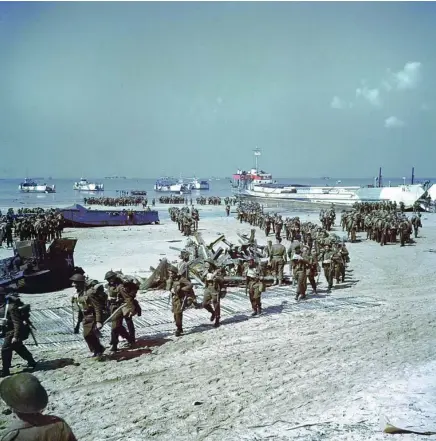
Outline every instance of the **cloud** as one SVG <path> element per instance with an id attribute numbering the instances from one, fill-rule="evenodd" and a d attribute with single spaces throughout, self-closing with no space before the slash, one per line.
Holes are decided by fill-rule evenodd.
<path id="1" fill-rule="evenodd" d="M 390 70 L 390 82 L 384 82 L 392 88 L 392 82 L 396 89 L 400 90 L 413 89 L 417 87 L 421 80 L 421 76 L 422 64 L 419 62 L 409 62 L 405 64 L 403 69 L 397 72 L 393 73 Z"/>
<path id="2" fill-rule="evenodd" d="M 387 118 L 384 123 L 385 128 L 390 129 L 403 127 L 404 126 L 404 122 L 398 118 L 394 116 L 391 116 Z"/>
<path id="3" fill-rule="evenodd" d="M 362 97 L 372 105 L 378 107 L 380 107 L 382 104 L 380 96 L 380 92 L 378 88 L 372 89 L 369 88 L 365 86 L 364 87 L 356 89 L 356 96 L 357 98 Z"/>
<path id="4" fill-rule="evenodd" d="M 429 105 L 426 103 L 422 103 L 420 107 L 420 110 L 423 111 L 429 111 L 431 109 L 430 105 Z"/>
<path id="5" fill-rule="evenodd" d="M 343 109 L 348 107 L 346 102 L 342 100 L 337 96 L 334 96 L 330 104 L 331 108 L 336 109 Z"/>

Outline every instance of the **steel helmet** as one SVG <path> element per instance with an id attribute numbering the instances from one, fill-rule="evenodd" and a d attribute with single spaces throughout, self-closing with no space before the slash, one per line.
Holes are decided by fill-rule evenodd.
<path id="1" fill-rule="evenodd" d="M 88 280 L 87 283 L 88 287 L 90 288 L 94 287 L 99 284 L 98 280 Z"/>
<path id="2" fill-rule="evenodd" d="M 71 281 L 76 282 L 85 282 L 86 279 L 85 278 L 83 274 L 79 274 L 75 273 L 70 279 Z"/>
<path id="3" fill-rule="evenodd" d="M 3 380 L 0 385 L 0 396 L 9 407 L 20 413 L 37 413 L 45 409 L 48 403 L 48 396 L 46 390 L 35 376 L 29 373 L 20 373 Z"/>
<path id="4" fill-rule="evenodd" d="M 108 281 L 109 280 L 113 278 L 117 277 L 117 274 L 111 270 L 106 273 L 104 278 Z"/>

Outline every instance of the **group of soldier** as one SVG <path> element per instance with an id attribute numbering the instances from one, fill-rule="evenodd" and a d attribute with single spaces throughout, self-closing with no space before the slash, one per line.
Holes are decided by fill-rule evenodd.
<path id="1" fill-rule="evenodd" d="M 189 207 L 185 206 L 181 208 L 177 207 L 170 207 L 168 210 L 170 218 L 173 222 L 177 223 L 179 231 L 185 236 L 191 236 L 194 232 L 198 230 L 198 223 L 200 219 L 199 212 L 194 206 Z"/>
<path id="2" fill-rule="evenodd" d="M 189 199 L 182 195 L 178 195 L 174 194 L 175 195 L 168 195 L 160 196 L 158 200 L 160 204 L 183 204 L 188 205 L 189 202 L 191 206 L 193 202 L 192 198 Z"/>
<path id="3" fill-rule="evenodd" d="M 375 241 L 381 245 L 400 243 L 400 247 L 404 247 L 406 243 L 411 243 L 412 233 L 417 239 L 419 228 L 422 228 L 421 218 L 421 214 L 414 212 L 409 219 L 404 212 L 396 211 L 395 204 L 389 203 L 358 203 L 353 206 L 351 211 L 343 211 L 341 218 L 341 224 L 343 231 L 347 231 L 348 239 L 352 242 L 356 241 L 356 234 L 359 232 L 366 232 L 366 239 Z"/>
<path id="4" fill-rule="evenodd" d="M 45 210 L 40 209 L 33 211 L 18 211 L 16 215 L 13 211 L 9 211 L 7 215 L 0 218 L 0 247 L 5 240 L 7 247 L 12 247 L 14 236 L 21 241 L 25 240 L 38 239 L 46 243 L 56 238 L 61 238 L 64 227 L 64 219 L 61 213 L 54 209 Z"/>
<path id="5" fill-rule="evenodd" d="M 237 200 L 236 198 L 227 197 L 223 198 L 216 196 L 212 196 L 204 197 L 206 196 L 196 197 L 196 203 L 199 205 L 221 205 L 223 201 L 225 205 L 235 205 Z"/>
<path id="6" fill-rule="evenodd" d="M 31 331 L 31 322 L 29 318 L 30 309 L 29 305 L 25 305 L 21 302 L 20 298 L 12 293 L 7 293 L 5 289 L 0 286 L 0 331 L 3 342 L 1 353 L 2 365 L 1 377 L 5 377 L 0 384 L 0 396 L 7 406 L 14 412 L 17 419 L 8 427 L 2 431 L 1 441 L 41 440 L 48 441 L 76 441 L 76 438 L 68 424 L 60 418 L 55 416 L 42 414 L 48 403 L 48 394 L 37 378 L 29 372 L 22 372 L 10 377 L 10 368 L 14 351 L 28 363 L 27 370 L 34 370 L 38 364 L 24 343 Z"/>
<path id="7" fill-rule="evenodd" d="M 138 206 L 142 206 L 144 209 L 148 204 L 148 199 L 143 196 L 125 196 L 121 197 L 92 197 L 84 198 L 84 205 L 97 205 L 115 207 Z M 152 206 L 155 206 L 155 200 L 153 197 L 152 202 Z"/>

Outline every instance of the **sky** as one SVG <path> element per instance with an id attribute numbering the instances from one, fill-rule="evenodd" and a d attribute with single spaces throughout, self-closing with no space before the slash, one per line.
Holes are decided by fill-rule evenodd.
<path id="1" fill-rule="evenodd" d="M 71 178 L 117 175 L 145 178 L 164 176 L 226 176 L 254 165 L 253 148 L 261 148 L 260 167 L 278 177 L 373 177 L 382 166 L 384 176 L 407 176 L 414 165 L 416 177 L 436 176 L 436 49 L 436 4 L 409 2 L 319 2 L 114 2 L 4 3 L 0 3 L 0 177 L 49 176 Z"/>

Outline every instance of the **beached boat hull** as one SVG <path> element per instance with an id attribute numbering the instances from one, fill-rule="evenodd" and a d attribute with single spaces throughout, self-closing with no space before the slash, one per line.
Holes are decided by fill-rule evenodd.
<path id="1" fill-rule="evenodd" d="M 64 238 L 60 239 L 55 239 L 47 248 L 45 243 L 37 240 L 19 241 L 15 243 L 15 256 L 0 260 L 0 287 L 12 288 L 22 293 L 46 293 L 58 291 L 71 286 L 71 281 L 69 280 L 73 273 L 74 267 L 74 252 L 77 241 L 75 238 Z"/>
<path id="2" fill-rule="evenodd" d="M 357 202 L 378 202 L 387 201 L 396 202 L 397 204 L 404 203 L 406 208 L 412 207 L 424 194 L 426 189 L 421 185 L 403 185 L 395 187 L 301 187 L 285 186 L 279 185 L 273 186 L 253 185 L 241 190 L 237 190 L 235 193 L 241 196 L 269 200 L 267 199 L 275 200 L 314 203 L 319 204 L 330 204 L 350 206 Z"/>
<path id="3" fill-rule="evenodd" d="M 131 210 L 97 210 L 88 209 L 78 204 L 60 210 L 65 220 L 65 227 L 82 228 L 113 226 L 124 226 L 143 225 L 158 224 L 160 223 L 158 212 L 154 210 L 135 211 Z"/>

